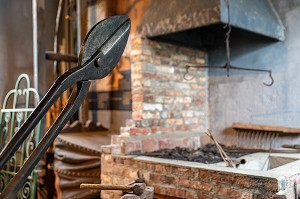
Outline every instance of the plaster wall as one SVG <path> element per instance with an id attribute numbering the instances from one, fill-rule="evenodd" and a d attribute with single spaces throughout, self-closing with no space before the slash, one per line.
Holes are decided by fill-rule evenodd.
<path id="1" fill-rule="evenodd" d="M 226 77 L 226 71 L 209 70 L 209 83 L 210 127 L 214 133 L 218 135 L 220 139 L 224 138 L 222 133 L 227 128 L 231 126 L 233 122 L 238 122 L 258 124 L 287 126 L 289 127 L 300 128 L 300 107 L 299 103 L 300 89 L 299 69 L 300 59 L 300 39 L 299 35 L 300 29 L 299 25 L 300 11 L 300 0 L 294 0 L 282 1 L 278 0 L 271 0 L 281 19 L 286 29 L 286 39 L 282 42 L 260 37 L 242 37 L 236 36 L 230 38 L 231 52 L 231 63 L 235 66 L 263 69 L 271 69 L 275 81 L 273 86 L 269 87 L 263 85 L 263 82 L 269 83 L 268 73 L 261 73 L 245 71 L 230 71 L 230 77 Z M 223 65 L 225 62 L 225 45 L 210 51 L 208 59 L 210 65 Z M 298 142 L 298 139 L 290 139 L 291 142 Z"/>
<path id="2" fill-rule="evenodd" d="M 32 0 L 24 0 L 20 1 L 16 0 L 0 0 L 0 80 L 0 103 L 2 103 L 6 94 L 9 90 L 14 88 L 16 80 L 21 73 L 26 73 L 30 76 L 31 82 L 31 87 L 33 87 L 33 43 L 32 10 Z M 40 7 L 39 12 L 42 18 L 39 18 L 40 22 L 38 25 L 39 34 L 45 34 L 39 42 L 40 47 L 43 42 L 43 48 L 39 49 L 40 58 L 42 59 L 39 66 L 39 92 L 42 96 L 46 92 L 54 80 L 53 69 L 53 62 L 51 61 L 44 62 L 44 51 L 48 50 L 53 51 L 53 44 L 55 20 L 57 5 L 57 1 L 46 1 L 44 5 L 48 10 L 44 10 Z"/>
<path id="3" fill-rule="evenodd" d="M 13 88 L 16 80 L 18 76 L 22 73 L 26 73 L 32 76 L 32 68 L 33 64 L 32 57 L 32 23 L 31 2 L 30 0 L 20 1 L 13 1 L 1 0 L 0 3 L 0 58 L 0 70 L 1 68 L 0 77 L 0 99 L 2 103 L 5 95 L 9 90 Z"/>

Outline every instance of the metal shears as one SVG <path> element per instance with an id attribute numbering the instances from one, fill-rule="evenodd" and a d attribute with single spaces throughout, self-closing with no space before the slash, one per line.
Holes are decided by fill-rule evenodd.
<path id="1" fill-rule="evenodd" d="M 9 199 L 14 198 L 22 187 L 28 177 L 40 160 L 47 149 L 49 147 L 73 114 L 77 111 L 87 95 L 90 84 L 90 80 L 95 80 L 103 78 L 111 72 L 117 64 L 123 53 L 129 36 L 130 28 L 130 19 L 126 16 L 114 16 L 103 20 L 96 24 L 88 33 L 81 47 L 79 58 L 78 66 L 71 69 L 56 79 L 54 83 L 34 110 L 18 131 L 2 151 L 0 155 L 0 168 L 1 170 L 14 153 L 15 153 L 38 123 L 44 116 L 49 109 L 64 91 L 74 85 L 76 85 L 71 94 L 67 104 L 30 156 L 14 177 L 10 181 L 6 188 L 1 192 L 0 198 L 5 198 Z"/>

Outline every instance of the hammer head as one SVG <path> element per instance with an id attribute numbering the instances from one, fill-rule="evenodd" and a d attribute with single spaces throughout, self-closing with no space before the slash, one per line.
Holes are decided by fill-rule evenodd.
<path id="1" fill-rule="evenodd" d="M 133 194 L 137 195 L 138 196 L 142 195 L 144 192 L 146 188 L 146 185 L 143 183 L 136 183 L 134 184 L 133 184 L 132 188 Z"/>

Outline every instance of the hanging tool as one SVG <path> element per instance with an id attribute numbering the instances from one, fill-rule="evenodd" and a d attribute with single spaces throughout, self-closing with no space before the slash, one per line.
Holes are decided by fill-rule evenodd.
<path id="1" fill-rule="evenodd" d="M 230 13 L 230 7 L 229 2 L 228 0 L 226 1 L 228 13 L 228 22 L 225 28 L 226 28 L 227 26 L 228 30 L 226 34 L 226 41 L 225 39 L 226 47 L 226 58 L 227 60 L 224 66 L 191 66 L 187 65 L 186 67 L 186 71 L 183 77 L 184 77 L 185 80 L 191 80 L 195 77 L 191 76 L 192 77 L 188 78 L 189 72 L 189 68 L 205 68 L 222 69 L 226 69 L 227 73 L 227 77 L 229 77 L 229 71 L 232 70 L 244 70 L 248 71 L 265 72 L 269 74 L 269 77 L 271 81 L 270 83 L 262 83 L 266 86 L 272 86 L 274 82 L 274 80 L 272 76 L 272 71 L 270 70 L 259 69 L 251 68 L 238 67 L 234 66 L 231 65 L 230 54 L 230 47 L 229 42 L 231 30 Z"/>
<path id="2" fill-rule="evenodd" d="M 298 137 L 300 133 L 300 129 L 296 128 L 292 128 L 281 126 L 260 125 L 256 124 L 248 124 L 236 122 L 231 125 L 233 132 L 231 136 L 227 136 L 227 142 L 226 140 L 227 145 L 232 146 L 241 147 L 249 149 L 261 149 L 268 150 L 272 149 L 272 153 L 275 148 L 280 148 L 282 143 L 279 138 L 284 138 L 284 136 L 289 137 L 294 137 L 294 138 Z"/>
<path id="3" fill-rule="evenodd" d="M 95 80 L 103 78 L 109 74 L 114 68 L 121 57 L 125 48 L 129 36 L 130 26 L 130 19 L 125 16 L 114 16 L 99 22 L 90 30 L 82 45 L 79 58 L 81 65 L 71 69 L 62 75 L 57 79 L 41 101 L 34 110 L 15 135 L 2 151 L 0 155 L 0 170 L 9 161 L 11 156 L 15 153 L 38 123 L 61 94 L 67 89 L 76 84 L 75 88 L 71 94 L 68 103 L 57 118 L 36 148 L 29 157 L 23 166 L 11 180 L 1 194 L 0 198 L 5 198 L 10 199 L 15 197 L 26 181 L 27 177 L 32 171 L 48 148 L 74 113 L 78 110 L 84 99 L 88 91 L 91 80 Z"/>

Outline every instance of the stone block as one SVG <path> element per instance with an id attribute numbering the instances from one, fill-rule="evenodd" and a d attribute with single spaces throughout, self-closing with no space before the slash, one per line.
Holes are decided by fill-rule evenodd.
<path id="1" fill-rule="evenodd" d="M 142 149 L 144 152 L 148 152 L 158 150 L 159 148 L 158 141 L 154 139 L 144 139 L 146 140 L 142 140 Z"/>
<path id="2" fill-rule="evenodd" d="M 148 128 L 144 128 L 132 127 L 130 130 L 130 134 L 133 135 L 137 135 L 146 134 L 150 133 L 150 129 Z"/>

